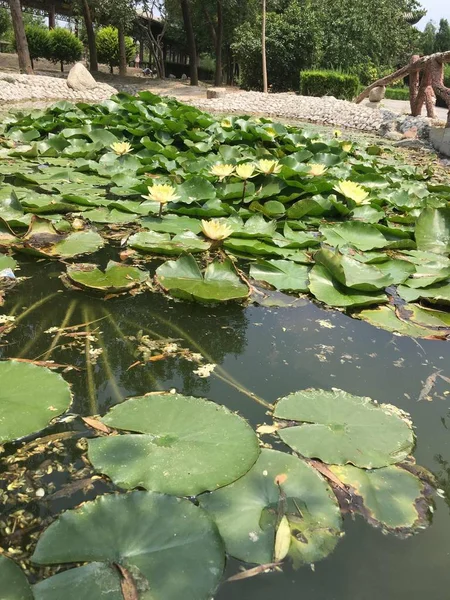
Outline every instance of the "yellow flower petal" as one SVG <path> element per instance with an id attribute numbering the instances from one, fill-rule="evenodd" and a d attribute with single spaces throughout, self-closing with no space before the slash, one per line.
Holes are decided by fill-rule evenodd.
<path id="1" fill-rule="evenodd" d="M 174 187 L 168 184 L 158 184 L 148 188 L 148 196 L 143 196 L 143 198 L 163 204 L 176 201 L 179 197 Z"/>
<path id="2" fill-rule="evenodd" d="M 255 166 L 251 163 L 246 163 L 236 166 L 236 175 L 240 178 L 244 180 L 251 178 L 254 174 L 255 170 Z"/>
<path id="3" fill-rule="evenodd" d="M 364 204 L 369 196 L 369 192 L 366 191 L 362 186 L 355 182 L 347 180 L 343 180 L 338 183 L 333 189 L 338 192 L 347 198 L 353 201 L 357 204 Z"/>
<path id="4" fill-rule="evenodd" d="M 216 176 L 221 180 L 233 174 L 234 170 L 234 166 L 230 164 L 225 164 L 217 163 L 210 168 L 210 173 L 215 176 Z"/>
<path id="5" fill-rule="evenodd" d="M 276 174 L 281 171 L 282 167 L 277 160 L 273 160 L 261 159 L 258 163 L 258 170 L 267 175 L 272 174 Z"/>
<path id="6" fill-rule="evenodd" d="M 201 220 L 201 229 L 205 236 L 212 240 L 221 240 L 225 239 L 230 236 L 233 230 L 230 226 L 217 220 L 209 220 L 211 221 Z"/>
<path id="7" fill-rule="evenodd" d="M 326 171 L 327 170 L 326 166 L 322 164 L 311 163 L 308 165 L 310 169 L 309 174 L 309 175 L 314 176 L 319 176 L 323 175 Z"/>
<path id="8" fill-rule="evenodd" d="M 127 142 L 118 142 L 111 144 L 111 148 L 116 154 L 120 156 L 128 153 L 132 151 L 132 146 Z"/>

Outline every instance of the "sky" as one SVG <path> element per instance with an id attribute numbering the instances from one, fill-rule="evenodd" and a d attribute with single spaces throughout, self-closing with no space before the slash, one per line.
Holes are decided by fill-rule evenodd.
<path id="1" fill-rule="evenodd" d="M 428 11 L 427 15 L 419 22 L 418 27 L 422 31 L 428 21 L 432 20 L 438 25 L 440 18 L 446 18 L 450 21 L 450 2 L 447 0 L 420 0 L 421 5 Z"/>

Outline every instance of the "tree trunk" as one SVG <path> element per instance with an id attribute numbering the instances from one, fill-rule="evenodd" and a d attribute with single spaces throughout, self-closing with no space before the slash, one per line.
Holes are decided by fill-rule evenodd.
<path id="1" fill-rule="evenodd" d="M 55 1 L 50 1 L 48 15 L 48 25 L 49 29 L 54 29 L 56 25 Z"/>
<path id="2" fill-rule="evenodd" d="M 30 55 L 23 22 L 22 11 L 20 0 L 9 0 L 9 2 L 17 49 L 19 64 L 20 73 L 33 74 Z"/>
<path id="3" fill-rule="evenodd" d="M 215 80 L 215 86 L 220 87 L 222 84 L 222 56 L 223 34 L 223 13 L 222 0 L 217 0 L 217 21 L 216 38 L 215 51 L 216 57 Z"/>
<path id="4" fill-rule="evenodd" d="M 98 60 L 97 55 L 96 40 L 92 20 L 91 12 L 88 0 L 82 0 L 82 8 L 88 42 L 89 54 L 89 67 L 91 72 L 98 72 Z"/>
<path id="5" fill-rule="evenodd" d="M 189 0 L 180 0 L 181 8 L 185 31 L 187 37 L 190 62 L 190 85 L 194 86 L 198 86 L 198 62 L 195 38 L 189 4 Z"/>
<path id="6" fill-rule="evenodd" d="M 414 113 L 417 109 L 417 98 L 419 93 L 420 83 L 420 76 L 419 71 L 412 71 L 409 76 L 409 83 L 410 99 L 411 115 L 416 116 Z M 410 64 L 415 63 L 421 57 L 418 55 L 414 55 L 411 57 Z M 422 107 L 421 105 L 419 115 Z"/>
<path id="7" fill-rule="evenodd" d="M 263 92 L 268 94 L 268 81 L 267 68 L 266 45 L 266 0 L 262 0 L 262 65 L 263 87 Z"/>
<path id="8" fill-rule="evenodd" d="M 119 56 L 119 75 L 123 77 L 127 76 L 127 64 L 126 55 L 125 38 L 124 29 L 122 23 L 118 27 Z"/>

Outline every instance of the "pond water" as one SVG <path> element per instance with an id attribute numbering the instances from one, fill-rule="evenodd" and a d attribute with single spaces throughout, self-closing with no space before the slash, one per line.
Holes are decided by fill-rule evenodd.
<path id="1" fill-rule="evenodd" d="M 152 292 L 104 300 L 66 289 L 59 278 L 62 266 L 48 261 L 22 262 L 20 275 L 30 277 L 8 293 L 3 313 L 17 315 L 17 325 L 0 343 L 0 358 L 50 359 L 79 368 L 63 375 L 72 385 L 74 400 L 71 412 L 83 415 L 102 414 L 125 397 L 174 388 L 182 394 L 206 397 L 243 415 L 254 426 L 271 421 L 259 399 L 270 403 L 296 390 L 312 387 L 328 389 L 334 387 L 394 405 L 410 413 L 416 429 L 417 445 L 414 454 L 419 464 L 433 471 L 447 495 L 437 499 L 431 527 L 407 539 L 383 534 L 360 518 L 345 517 L 345 534 L 332 554 L 312 569 L 308 567 L 294 571 L 287 563 L 282 573 L 271 573 L 237 582 L 223 584 L 215 596 L 217 600 L 268 600 L 279 594 L 286 600 L 377 600 L 381 598 L 417 600 L 427 596 L 435 600 L 447 599 L 450 582 L 450 385 L 438 377 L 429 400 L 418 400 L 427 377 L 438 370 L 450 378 L 450 346 L 444 342 L 401 338 L 335 311 L 325 311 L 306 299 L 296 308 L 268 308 L 231 304 L 210 307 L 173 300 Z M 42 485 L 48 488 L 48 499 L 35 500 L 27 507 L 42 520 L 108 489 L 101 480 L 85 494 L 75 489 L 62 495 L 56 492 L 71 480 L 71 471 L 86 469 L 75 441 L 89 431 L 79 418 L 49 427 L 42 435 L 49 435 L 61 430 L 78 432 L 64 443 L 65 451 L 56 458 L 63 468 L 44 477 Z M 202 354 L 206 362 L 218 365 L 208 378 L 194 373 L 198 365 L 180 356 L 134 366 L 140 359 L 136 338 L 140 332 L 152 339 L 173 338 L 184 348 Z M 96 339 L 59 337 L 45 331 L 52 327 L 68 326 L 90 323 L 78 331 L 92 331 Z M 104 351 L 93 361 L 86 361 L 86 351 L 102 346 Z M 46 456 L 34 455 L 28 464 L 29 469 L 38 468 Z M 241 563 L 230 559 L 227 564 L 227 576 L 237 572 Z M 67 347 L 69 342 L 77 340 L 78 347 Z"/>

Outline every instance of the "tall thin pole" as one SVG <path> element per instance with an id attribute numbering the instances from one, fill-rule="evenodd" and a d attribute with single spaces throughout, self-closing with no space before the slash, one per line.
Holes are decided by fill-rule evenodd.
<path id="1" fill-rule="evenodd" d="M 262 0 L 262 61 L 263 83 L 263 92 L 268 94 L 268 83 L 267 70 L 266 47 L 266 0 Z"/>

